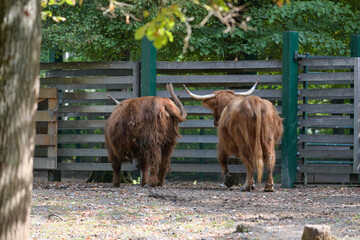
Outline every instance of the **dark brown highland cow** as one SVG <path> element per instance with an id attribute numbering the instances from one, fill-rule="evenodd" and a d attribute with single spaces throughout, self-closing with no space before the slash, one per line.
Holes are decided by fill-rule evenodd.
<path id="1" fill-rule="evenodd" d="M 283 131 L 282 121 L 271 102 L 256 96 L 249 95 L 254 91 L 257 81 L 249 91 L 242 93 L 238 93 L 228 90 L 217 91 L 212 94 L 200 96 L 192 93 L 184 86 L 187 92 L 195 99 L 202 100 L 202 104 L 213 111 L 214 123 L 217 128 L 219 138 L 218 145 L 218 160 L 221 165 L 226 186 L 231 187 L 234 183 L 227 166 L 229 158 L 232 155 L 240 158 L 244 164 L 247 170 L 246 181 L 242 190 L 248 191 L 253 190 L 255 186 L 253 174 L 255 169 L 257 170 L 258 183 L 260 184 L 262 177 L 264 164 L 267 171 L 267 177 L 264 191 L 274 192 L 273 171 L 275 163 L 275 144 L 280 141 Z"/>
<path id="2" fill-rule="evenodd" d="M 163 185 L 166 174 L 170 169 L 170 158 L 179 136 L 178 127 L 178 123 L 185 121 L 187 113 L 179 100 L 174 93 L 172 84 L 167 84 L 167 87 L 176 105 L 169 98 L 155 97 L 142 97 L 130 99 L 119 102 L 112 97 L 108 95 L 117 105 L 112 113 L 106 122 L 104 133 L 106 144 L 108 151 L 108 159 L 112 163 L 113 173 L 113 183 L 115 187 L 120 185 L 119 173 L 123 162 L 128 162 L 134 159 L 138 160 L 138 166 L 142 172 L 142 178 L 141 185 L 154 187 Z M 150 177 L 148 180 L 148 171 L 150 171 Z"/>

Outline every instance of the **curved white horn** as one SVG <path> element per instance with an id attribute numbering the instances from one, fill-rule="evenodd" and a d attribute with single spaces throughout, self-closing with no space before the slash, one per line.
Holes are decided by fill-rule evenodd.
<path id="1" fill-rule="evenodd" d="M 114 101 L 114 103 L 118 105 L 119 104 L 121 103 L 113 97 L 111 95 L 107 94 L 108 97 Z"/>
<path id="2" fill-rule="evenodd" d="M 259 79 L 259 77 L 258 77 L 256 82 L 251 89 L 245 92 L 236 92 L 233 94 L 238 95 L 246 96 L 252 94 L 252 93 L 255 89 L 258 83 Z"/>
<path id="3" fill-rule="evenodd" d="M 201 95 L 197 95 L 189 91 L 185 85 L 185 84 L 183 85 L 187 93 L 193 98 L 199 100 L 204 100 L 209 99 L 216 96 L 214 95 L 216 94 Z"/>

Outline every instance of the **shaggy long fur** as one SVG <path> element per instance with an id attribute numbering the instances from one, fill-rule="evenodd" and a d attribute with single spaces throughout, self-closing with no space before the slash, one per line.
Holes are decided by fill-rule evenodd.
<path id="1" fill-rule="evenodd" d="M 218 160 L 222 168 L 226 186 L 230 187 L 233 183 L 227 167 L 230 155 L 240 157 L 247 169 L 247 175 L 244 190 L 249 191 L 255 187 L 253 176 L 254 170 L 257 170 L 258 182 L 260 183 L 262 178 L 264 164 L 267 171 L 267 175 L 265 191 L 274 191 L 273 182 L 273 171 L 275 163 L 275 146 L 280 140 L 283 133 L 283 128 L 282 121 L 271 102 L 256 96 L 237 96 L 231 91 L 217 91 L 215 97 L 202 101 L 203 105 L 211 109 L 215 118 L 214 123 L 217 127 L 219 139 L 218 146 Z"/>
<path id="2" fill-rule="evenodd" d="M 109 160 L 112 164 L 113 170 L 113 183 L 115 187 L 120 185 L 119 173 L 121 169 L 121 163 L 130 161 L 133 159 L 138 159 L 138 166 L 141 170 L 143 175 L 141 185 L 158 186 L 163 186 L 166 173 L 170 170 L 170 157 L 180 135 L 178 131 L 178 123 L 186 120 L 186 113 L 180 101 L 176 98 L 171 85 L 168 89 L 175 100 L 180 106 L 180 110 L 169 98 L 153 97 L 143 97 L 124 100 L 118 104 L 106 122 L 105 129 L 105 137 Z M 148 171 L 150 171 L 150 177 L 148 180 Z"/>

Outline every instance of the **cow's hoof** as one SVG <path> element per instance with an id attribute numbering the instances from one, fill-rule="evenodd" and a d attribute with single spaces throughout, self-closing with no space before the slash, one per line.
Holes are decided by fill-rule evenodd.
<path id="1" fill-rule="evenodd" d="M 266 184 L 265 189 L 264 187 L 264 192 L 274 192 L 274 185 L 272 184 Z"/>
<path id="2" fill-rule="evenodd" d="M 245 186 L 241 187 L 241 191 L 244 192 L 249 192 L 253 190 L 255 190 L 255 185 L 243 185 Z"/>
<path id="3" fill-rule="evenodd" d="M 235 186 L 235 183 L 234 178 L 230 175 L 226 175 L 224 178 L 224 182 L 225 186 L 229 188 L 233 186 L 234 184 Z"/>

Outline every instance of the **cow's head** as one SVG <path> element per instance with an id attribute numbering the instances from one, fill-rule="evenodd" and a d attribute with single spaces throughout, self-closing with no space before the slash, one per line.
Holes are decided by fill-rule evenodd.
<path id="1" fill-rule="evenodd" d="M 255 89 L 259 80 L 259 77 L 256 82 L 251 89 L 245 92 L 236 92 L 229 90 L 225 90 L 217 91 L 211 94 L 203 95 L 198 95 L 193 93 L 189 91 L 185 85 L 183 85 L 188 94 L 193 98 L 197 100 L 202 100 L 202 105 L 208 108 L 213 112 L 214 120 L 214 125 L 217 126 L 222 112 L 229 102 L 238 96 L 247 96 L 251 94 Z"/>

